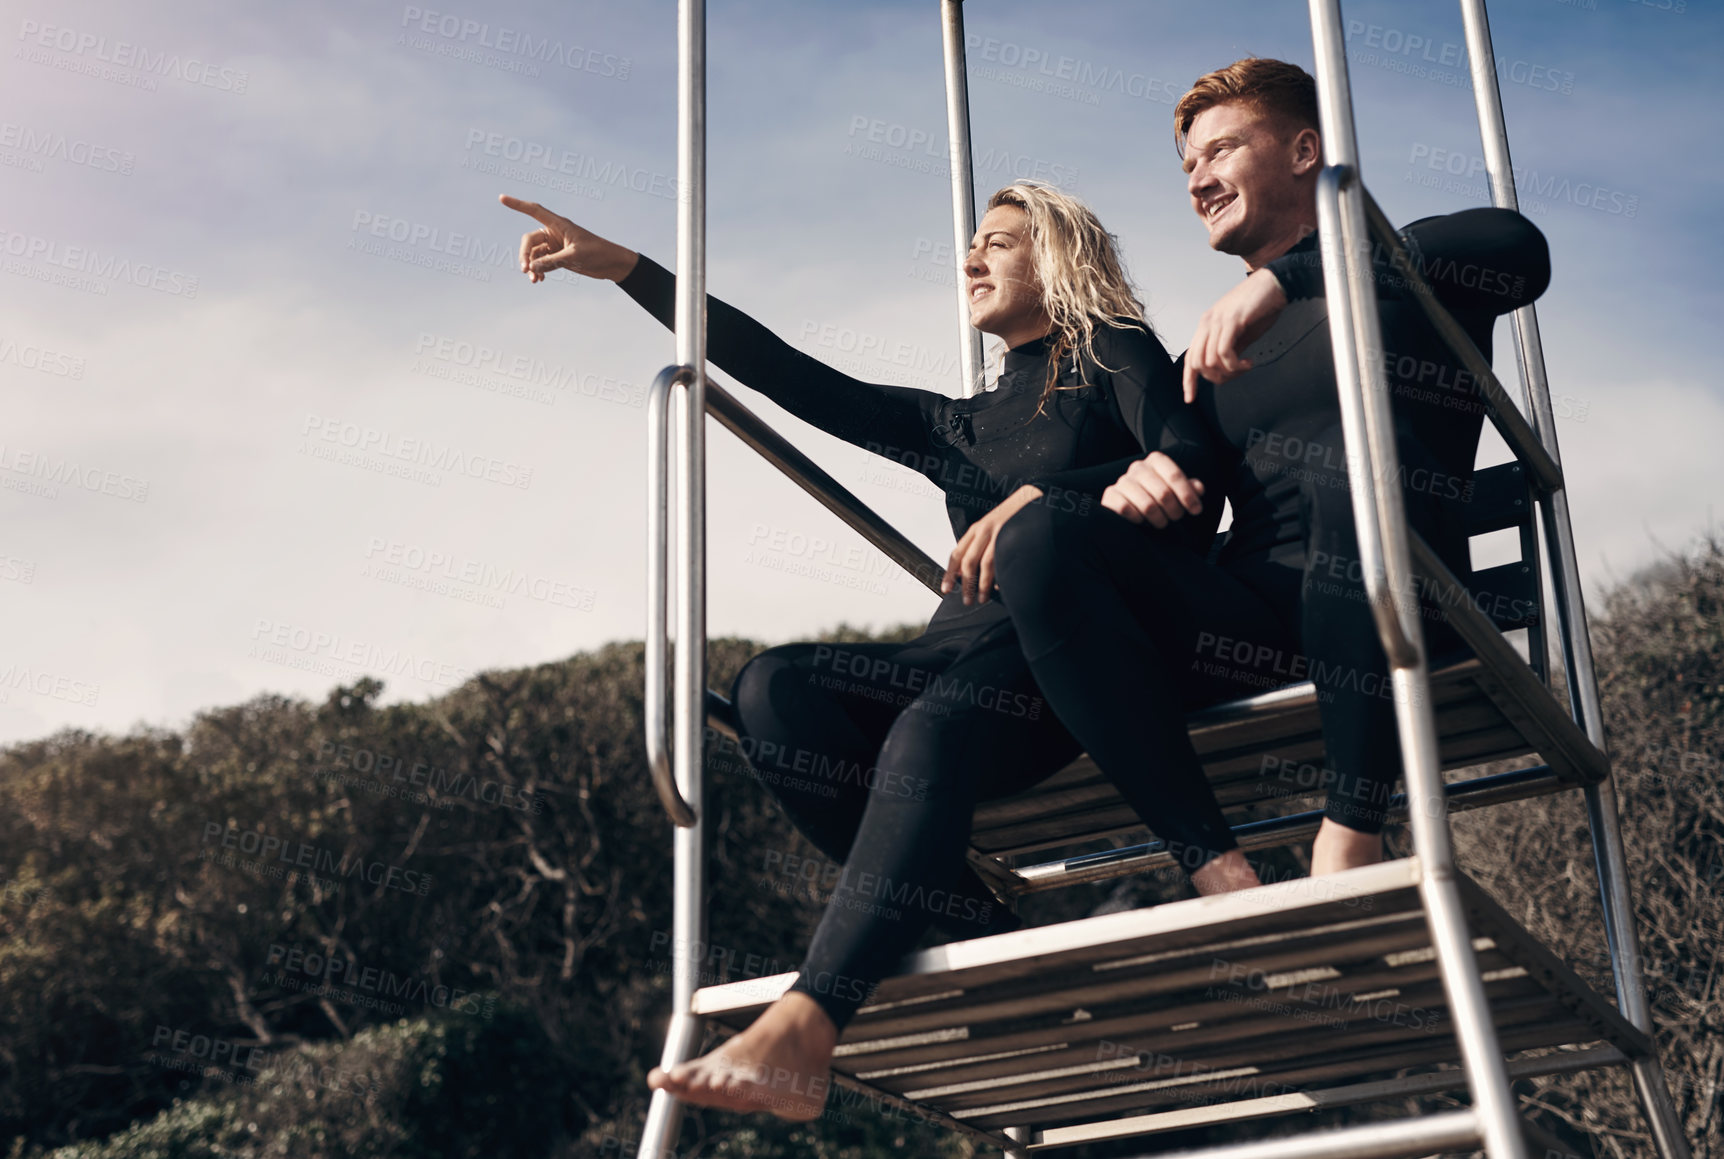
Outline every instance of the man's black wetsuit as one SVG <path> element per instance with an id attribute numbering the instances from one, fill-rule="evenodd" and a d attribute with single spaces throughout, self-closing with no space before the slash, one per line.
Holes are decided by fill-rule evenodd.
<path id="1" fill-rule="evenodd" d="M 1392 691 L 1359 568 L 1317 238 L 1313 234 L 1269 264 L 1290 300 L 1270 330 L 1245 351 L 1255 367 L 1220 386 L 1202 382 L 1198 405 L 1214 438 L 1208 453 L 1187 443 L 1168 452 L 1189 476 L 1206 481 L 1206 506 L 1230 498 L 1235 520 L 1216 563 L 1196 562 L 1103 507 L 1085 519 L 1029 507 L 1006 524 L 996 542 L 998 583 L 1043 694 L 1102 769 L 1117 778 L 1136 767 L 1183 779 L 1199 766 L 1180 711 L 1213 700 L 1209 683 L 1218 677 L 1263 688 L 1310 679 L 1318 686 L 1326 750 L 1327 816 L 1355 830 L 1378 832 L 1400 766 Z M 1410 291 L 1378 253 L 1375 271 L 1409 523 L 1463 580 L 1470 572 L 1461 504 L 1471 497 L 1471 475 L 1485 409 L 1475 384 L 1429 325 Z M 1434 292 L 1489 359 L 1494 318 L 1535 300 L 1549 282 L 1549 249 L 1536 227 L 1511 210 L 1477 209 L 1416 222 L 1401 235 Z M 1100 495 L 1130 464 L 1126 461 L 1051 475 L 1050 484 Z M 1426 647 L 1434 656 L 1459 644 L 1451 629 L 1426 613 Z"/>
<path id="2" fill-rule="evenodd" d="M 795 987 L 813 996 L 841 1027 L 932 921 L 965 937 L 1015 925 L 963 859 L 974 803 L 1020 791 L 1058 770 L 1081 750 L 1038 693 L 1007 612 L 997 599 L 966 608 L 956 590 L 942 600 L 924 634 L 905 644 L 789 644 L 755 657 L 739 674 L 733 692 L 750 764 L 811 842 L 844 869 L 822 883 L 833 892 Z M 967 399 L 855 380 L 789 346 L 754 321 L 716 299 L 708 299 L 709 356 L 715 364 L 803 419 L 845 440 L 915 469 L 943 490 L 955 536 L 1030 479 L 1143 454 L 1144 447 L 1175 452 L 1207 440 L 1200 417 L 1181 401 L 1178 374 L 1161 344 L 1146 329 L 1099 327 L 1081 381 L 1075 360 L 1064 358 L 1058 382 L 1081 388 L 1056 391 L 1036 415 L 1049 370 L 1048 346 L 1040 339 L 1009 350 L 995 388 Z M 1225 824 L 1201 773 L 1180 783 L 1133 774 L 1120 787 L 1125 798 L 1166 839 L 1196 843 Z M 644 257 L 620 286 L 661 321 L 672 323 L 673 277 Z M 1188 521 L 1162 538 L 1168 551 L 1199 559 L 1219 519 L 1219 502 L 1211 516 Z M 1089 513 L 1093 496 L 1050 488 L 1040 506 Z"/>

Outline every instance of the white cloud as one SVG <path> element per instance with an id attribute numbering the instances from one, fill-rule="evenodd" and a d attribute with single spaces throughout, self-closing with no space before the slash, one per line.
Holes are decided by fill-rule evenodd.
<path id="1" fill-rule="evenodd" d="M 0 576 L 4 665 L 32 676 L 0 701 L 0 741 L 65 725 L 118 729 L 271 690 L 316 696 L 370 664 L 425 673 L 388 676 L 393 695 L 435 695 L 453 672 L 544 661 L 642 631 L 644 413 L 625 403 L 670 357 L 670 336 L 613 288 L 588 283 L 527 286 L 506 265 L 524 223 L 494 204 L 497 191 L 518 190 L 670 263 L 673 231 L 674 49 L 672 5 L 475 4 L 462 18 L 559 38 L 598 53 L 598 69 L 549 68 L 536 78 L 458 57 L 460 38 L 432 37 L 444 55 L 396 43 L 407 6 L 246 9 L 190 2 L 136 12 L 98 0 L 69 15 L 26 4 L 0 27 L 55 21 L 246 70 L 243 95 L 171 78 L 151 93 L 66 69 L 89 54 L 7 69 L 0 84 L 11 121 L 132 153 L 129 175 L 50 159 L 40 170 L 0 165 L 1 229 L 199 277 L 195 298 L 106 279 L 103 295 L 0 272 L 0 336 L 81 359 L 78 379 L 0 361 L 5 447 L 98 471 L 96 494 L 64 485 L 54 500 L 0 488 L 0 557 L 31 564 L 31 583 Z M 1716 147 L 1694 147 L 1698 119 L 1648 110 L 1699 108 L 1716 93 L 1711 72 L 1675 69 L 1712 18 L 1634 24 L 1559 9 L 1497 16 L 1499 43 L 1546 53 L 1585 82 L 1574 99 L 1510 90 L 1518 157 L 1646 195 L 1635 221 L 1561 204 L 1540 218 L 1557 254 L 1558 283 L 1541 306 L 1556 389 L 1593 401 L 1586 422 L 1563 424 L 1584 569 L 1627 571 L 1707 521 L 1724 424 L 1705 329 L 1721 302 L 1705 254 L 1715 249 Z M 726 4 L 711 11 L 710 288 L 821 356 L 820 327 L 882 335 L 937 356 L 954 351 L 953 300 L 917 247 L 949 239 L 949 193 L 934 149 L 865 150 L 874 122 L 944 134 L 934 11 L 923 3 L 889 5 Z M 1020 52 L 978 51 L 970 86 L 983 193 L 1017 170 L 1064 173 L 1119 234 L 1164 340 L 1177 352 L 1206 304 L 1239 276 L 1237 263 L 1209 252 L 1186 204 L 1162 96 L 1245 52 L 1310 58 L 1303 12 L 1257 5 L 1150 6 L 1099 2 L 1060 10 L 1023 2 L 968 6 L 972 32 Z M 845 620 L 879 625 L 926 617 L 933 597 L 886 570 L 834 519 L 714 426 L 711 437 L 711 630 L 779 641 Z M 1401 184 L 1409 137 L 1466 148 L 1475 133 L 1464 91 L 1379 70 L 1357 71 L 1366 170 L 1397 220 L 1471 203 Z M 434 487 L 299 453 L 310 417 L 393 440 L 426 439 L 535 471 L 528 490 L 447 475 Z M 943 509 L 904 469 L 878 463 L 743 392 L 748 401 L 939 560 L 951 546 Z M 573 375 L 549 407 L 459 381 L 460 358 L 425 359 L 429 346 L 485 345 Z M 540 184 L 473 168 L 475 131 L 570 153 L 572 173 L 537 168 Z M 1022 49 L 1090 70 L 1090 100 L 1023 85 Z M 437 232 L 406 246 L 368 232 L 383 215 Z M 107 473 L 150 483 L 144 503 L 99 493 Z M 1645 157 L 1685 157 L 1682 187 L 1648 178 Z M 294 667 L 247 655 L 281 630 Z M 916 370 L 873 359 L 861 367 L 884 381 L 911 381 Z M 487 581 L 525 582 L 496 609 Z M 1399 7 L 1358 5 L 1359 19 L 1392 20 Z M 631 62 L 628 80 L 602 74 L 606 55 Z M 425 269 L 454 248 L 461 272 Z M 360 572 L 401 558 L 385 578 Z"/>

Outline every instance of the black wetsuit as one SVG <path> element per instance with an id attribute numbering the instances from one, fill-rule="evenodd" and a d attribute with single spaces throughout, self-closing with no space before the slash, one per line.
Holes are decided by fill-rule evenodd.
<path id="1" fill-rule="evenodd" d="M 998 583 L 1043 694 L 1102 769 L 1150 768 L 1181 780 L 1199 765 L 1178 710 L 1210 701 L 1209 682 L 1219 678 L 1268 688 L 1309 678 L 1318 686 L 1326 754 L 1327 816 L 1355 830 L 1377 832 L 1400 765 L 1392 689 L 1359 568 L 1319 254 L 1315 234 L 1270 263 L 1290 301 L 1269 331 L 1246 351 L 1255 367 L 1220 386 L 1202 382 L 1198 405 L 1215 439 L 1208 450 L 1189 444 L 1168 452 L 1217 499 L 1224 490 L 1235 511 L 1229 537 L 1215 563 L 1195 562 L 1105 508 L 1083 519 L 1031 508 L 1009 520 L 996 543 Z M 1412 294 L 1379 253 L 1374 264 L 1409 523 L 1463 580 L 1470 572 L 1462 515 L 1485 411 L 1475 383 L 1429 326 Z M 1543 237 L 1528 220 L 1508 210 L 1478 209 L 1413 223 L 1401 236 L 1438 297 L 1489 359 L 1494 318 L 1535 300 L 1549 282 L 1549 253 Z M 1049 483 L 1098 495 L 1129 465 L 1127 461 L 1053 475 Z M 1438 656 L 1459 641 L 1429 607 L 1424 620 L 1428 653 Z M 1187 865 L 1202 864 L 1206 850 L 1190 849 Z M 1299 788 L 1316 780 L 1298 768 Z"/>
<path id="2" fill-rule="evenodd" d="M 739 673 L 733 692 L 750 766 L 812 843 L 841 866 L 822 882 L 832 894 L 797 981 L 841 1026 L 933 921 L 959 936 L 974 936 L 1016 925 L 963 860 L 975 802 L 1021 791 L 1067 764 L 1081 749 L 1040 697 L 1007 612 L 997 599 L 966 608 L 956 590 L 942 600 L 924 634 L 906 644 L 789 644 L 757 656 Z M 709 298 L 709 357 L 715 364 L 801 418 L 841 438 L 917 470 L 944 491 L 955 536 L 1032 478 L 1143 454 L 1144 446 L 1175 452 L 1206 439 L 1200 417 L 1181 402 L 1178 375 L 1162 345 L 1146 329 L 1099 327 L 1078 389 L 1057 390 L 1036 414 L 1049 369 L 1048 345 L 1040 339 L 1009 350 L 997 386 L 966 400 L 903 387 L 862 383 L 802 354 L 738 311 Z M 1214 829 L 1221 814 L 1200 774 L 1181 785 L 1126 777 L 1121 793 L 1163 837 L 1183 842 Z M 620 286 L 663 322 L 671 323 L 674 279 L 644 257 Z M 1163 537 L 1168 550 L 1199 559 L 1219 520 L 1219 506 Z M 1039 505 L 1080 516 L 1093 508 L 1093 496 L 1050 487 Z M 1061 386 L 1080 383 L 1077 362 L 1067 356 L 1058 375 Z"/>

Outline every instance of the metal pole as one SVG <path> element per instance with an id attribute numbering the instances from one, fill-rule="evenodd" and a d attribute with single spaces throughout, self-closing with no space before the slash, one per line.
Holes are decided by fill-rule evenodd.
<path id="1" fill-rule="evenodd" d="M 697 816 L 677 789 L 672 758 L 671 724 L 667 714 L 669 663 L 668 581 L 669 573 L 669 427 L 673 396 L 691 380 L 692 368 L 672 365 L 659 372 L 649 389 L 647 402 L 648 426 L 648 519 L 647 615 L 644 654 L 644 684 L 643 711 L 646 755 L 655 790 L 675 826 L 693 826 Z"/>
<path id="2" fill-rule="evenodd" d="M 1541 501 L 1552 573 L 1561 650 L 1573 714 L 1599 747 L 1603 747 L 1602 723 L 1566 494 L 1560 490 Z M 1519 210 L 1487 14 L 1483 0 L 1460 0 L 1482 145 L 1495 206 Z M 1513 327 L 1517 356 L 1529 405 L 1529 420 L 1549 455 L 1561 464 L 1535 307 L 1530 304 L 1513 312 Z"/>
<path id="3" fill-rule="evenodd" d="M 1468 1109 L 1423 1115 L 1417 1117 L 1219 1146 L 1211 1149 L 1155 1153 L 1152 1159 L 1389 1159 L 1417 1157 L 1467 1151 L 1475 1147 L 1481 1137 L 1477 1111 Z"/>
<path id="4" fill-rule="evenodd" d="M 1656 1032 L 1647 998 L 1613 780 L 1584 789 L 1618 1004 L 1629 1022 L 1652 1038 Z M 1571 713 L 1581 723 L 1592 743 L 1604 752 L 1606 737 L 1565 488 L 1542 497 L 1540 505 Z M 1485 0 L 1460 0 L 1481 139 L 1495 206 L 1519 209 Z M 1513 318 L 1516 349 L 1533 425 L 1550 457 L 1561 462 L 1536 309 L 1530 304 L 1516 311 Z M 1690 1151 L 1656 1056 L 1633 1063 L 1634 1082 L 1660 1154 L 1666 1159 L 1687 1159 Z"/>
<path id="5" fill-rule="evenodd" d="M 1391 404 L 1381 358 L 1371 354 L 1384 349 L 1365 217 L 1339 0 L 1310 0 L 1325 167 L 1319 185 L 1320 234 L 1349 474 L 1361 561 L 1374 556 L 1378 566 L 1365 566 L 1365 579 L 1390 661 L 1413 840 L 1420 862 L 1420 890 L 1473 1099 L 1477 1126 L 1490 1159 L 1526 1159 L 1526 1148 L 1457 887 L 1418 604 L 1413 587 Z"/>
<path id="6" fill-rule="evenodd" d="M 960 359 L 964 396 L 974 395 L 982 388 L 982 348 L 980 332 L 970 325 L 969 304 L 965 293 L 962 266 L 976 229 L 962 0 L 941 0 L 949 155 L 952 189 L 954 256 Z"/>
<path id="7" fill-rule="evenodd" d="M 704 513 L 705 509 L 704 443 L 706 366 L 705 257 L 705 0 L 678 0 L 678 164 L 676 361 L 691 371 L 685 391 L 677 392 L 678 503 L 675 587 L 677 634 L 674 667 L 674 775 L 678 790 L 694 817 L 694 824 L 674 828 L 672 976 L 672 1021 L 660 1063 L 667 1068 L 690 1058 L 700 1045 L 702 1024 L 690 1013 L 698 984 L 697 955 L 707 939 L 703 736 L 706 673 Z M 654 1159 L 673 1152 L 680 1132 L 681 1104 L 661 1090 L 653 1094 L 639 1152 L 640 1159 Z"/>

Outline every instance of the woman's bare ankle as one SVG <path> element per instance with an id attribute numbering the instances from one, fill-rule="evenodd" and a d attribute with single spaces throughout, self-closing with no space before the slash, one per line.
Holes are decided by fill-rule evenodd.
<path id="1" fill-rule="evenodd" d="M 794 1033 L 810 1047 L 821 1050 L 829 1056 L 836 1043 L 839 1033 L 835 1023 L 827 1012 L 810 996 L 800 991 L 793 990 L 784 994 L 761 1015 L 762 1020 L 770 1018 L 786 1032 Z"/>

